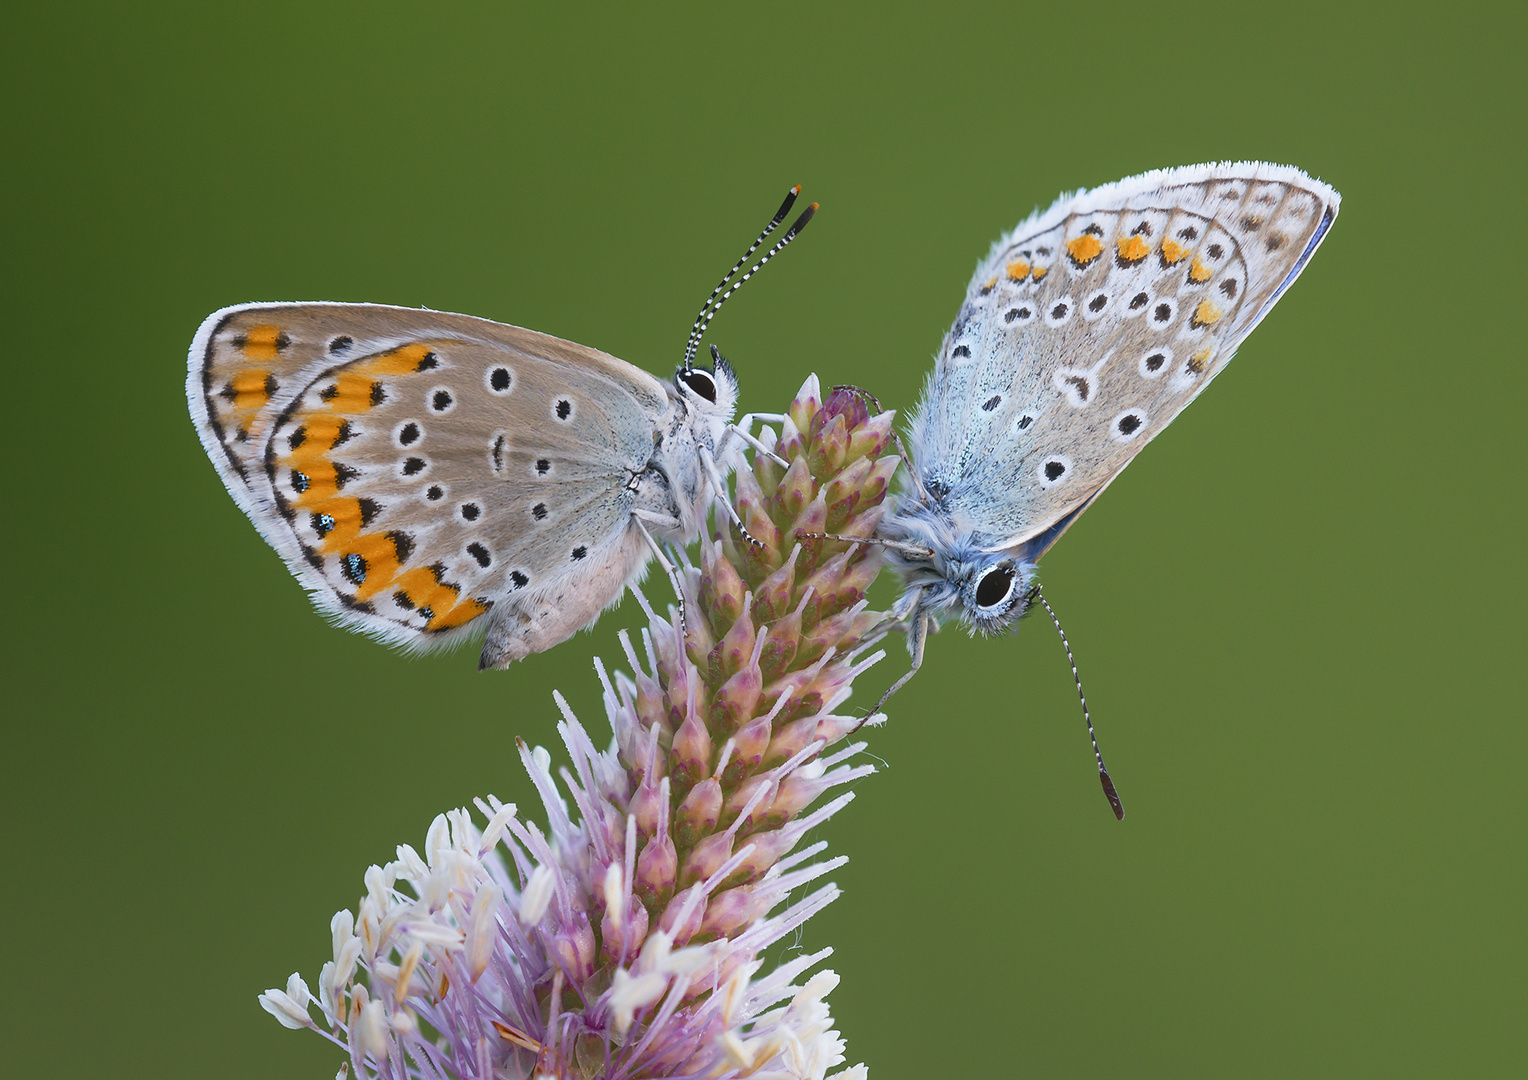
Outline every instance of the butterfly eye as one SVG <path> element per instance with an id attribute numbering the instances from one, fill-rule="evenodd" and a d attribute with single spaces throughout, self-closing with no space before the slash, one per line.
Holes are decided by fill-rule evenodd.
<path id="1" fill-rule="evenodd" d="M 712 374 L 702 369 L 680 370 L 677 377 L 686 387 L 705 400 L 714 403 L 717 398 L 716 384 Z"/>
<path id="2" fill-rule="evenodd" d="M 1004 601 L 1010 593 L 1015 574 L 1012 566 L 998 566 L 986 572 L 978 583 L 975 592 L 975 598 L 978 605 L 984 608 L 994 607 Z"/>

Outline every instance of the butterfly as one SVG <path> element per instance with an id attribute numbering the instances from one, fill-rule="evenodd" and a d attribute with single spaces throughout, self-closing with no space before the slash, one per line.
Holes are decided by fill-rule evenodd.
<path id="1" fill-rule="evenodd" d="M 1037 599 L 1055 619 L 1036 584 L 1037 562 L 1149 442 L 1226 367 L 1238 347 L 1305 267 L 1336 219 L 1339 193 L 1294 167 L 1253 162 L 1210 164 L 1155 171 L 1062 197 L 1000 239 L 979 266 L 910 422 L 909 479 L 878 530 L 905 588 L 894 612 L 907 628 L 913 668 L 882 697 L 882 703 L 919 669 L 929 626 L 957 616 L 974 632 L 993 633 L 1012 627 Z M 1117 815 L 1124 814 L 1093 739 L 1102 782 Z"/>
<path id="2" fill-rule="evenodd" d="M 713 345 L 710 370 L 693 364 L 698 343 L 720 305 L 803 229 L 818 207 L 813 203 L 747 273 L 732 279 L 788 213 L 800 189 L 793 188 L 770 223 L 707 299 L 691 330 L 683 362 L 668 382 L 601 351 L 520 327 L 427 309 L 344 303 L 250 303 L 219 310 L 204 320 L 190 347 L 186 391 L 195 430 L 230 494 L 324 612 L 340 624 L 409 650 L 424 650 L 483 634 L 480 668 L 498 668 L 551 647 L 595 621 L 643 573 L 654 554 L 674 579 L 659 542 L 685 544 L 700 534 L 708 502 L 723 496 L 734 455 L 732 436 L 765 450 L 733 417 L 740 390 L 735 372 Z"/>

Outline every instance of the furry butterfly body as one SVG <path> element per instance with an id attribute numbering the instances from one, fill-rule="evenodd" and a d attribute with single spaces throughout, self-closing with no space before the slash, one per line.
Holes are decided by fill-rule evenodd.
<path id="1" fill-rule="evenodd" d="M 537 332 L 463 315 L 367 304 L 259 303 L 226 308 L 205 319 L 188 355 L 187 397 L 197 431 L 228 491 L 324 611 L 340 623 L 409 649 L 425 649 L 484 632 L 481 666 L 495 668 L 548 648 L 591 623 L 643 573 L 656 538 L 683 544 L 696 536 L 719 479 L 716 461 L 737 400 L 737 382 L 723 360 L 711 372 L 686 365 L 667 383 L 613 356 Z"/>
<path id="2" fill-rule="evenodd" d="M 1223 163 L 1152 172 L 1063 197 L 1000 239 L 976 271 L 910 424 L 910 478 L 880 530 L 907 588 L 899 605 L 917 670 L 929 624 L 957 615 L 976 631 L 994 632 L 1012 625 L 1033 602 L 1037 562 L 1120 472 L 1227 364 L 1239 345 L 1302 271 L 1334 222 L 1341 197 L 1332 188 L 1291 167 L 1259 163 Z"/>

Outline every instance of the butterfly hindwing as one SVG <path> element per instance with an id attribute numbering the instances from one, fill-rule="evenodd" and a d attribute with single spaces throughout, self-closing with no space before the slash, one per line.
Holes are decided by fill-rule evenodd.
<path id="1" fill-rule="evenodd" d="M 1041 536 L 1045 548 L 1091 499 L 1214 378 L 1308 260 L 1336 216 L 1338 195 L 1293 167 L 1245 164 L 1197 167 L 1152 173 L 1062 199 L 1000 240 L 973 279 L 958 318 L 945 340 L 913 431 L 920 476 L 959 527 L 969 527 L 983 547 L 1007 548 Z"/>
<path id="2" fill-rule="evenodd" d="M 535 332 L 460 315 L 368 305 L 247 305 L 211 316 L 193 346 L 188 388 L 199 429 L 230 491 L 326 612 L 395 644 L 422 647 L 454 638 L 497 605 L 515 605 L 517 593 L 544 594 L 546 585 L 577 576 L 625 548 L 632 479 L 653 454 L 653 432 L 668 406 L 662 384 L 645 372 L 608 355 Z"/>

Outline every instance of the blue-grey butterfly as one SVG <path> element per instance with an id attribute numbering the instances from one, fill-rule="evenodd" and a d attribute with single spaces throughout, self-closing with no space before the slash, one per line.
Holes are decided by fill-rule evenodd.
<path id="1" fill-rule="evenodd" d="M 480 666 L 498 668 L 551 647 L 591 623 L 643 574 L 652 554 L 673 574 L 658 541 L 686 544 L 700 533 L 709 501 L 723 495 L 739 441 L 762 446 L 733 420 L 739 382 L 714 345 L 710 371 L 692 363 L 703 333 L 720 305 L 803 228 L 817 207 L 814 203 L 749 271 L 733 278 L 789 212 L 799 186 L 703 305 L 675 376 L 667 382 L 604 352 L 536 332 L 465 315 L 369 304 L 256 303 L 224 308 L 205 319 L 190 347 L 186 391 L 195 428 L 230 494 L 326 614 L 340 624 L 414 651 L 484 634 Z"/>
<path id="2" fill-rule="evenodd" d="M 973 632 L 993 633 L 1012 626 L 1037 598 L 1036 563 L 1121 471 L 1227 365 L 1237 348 L 1306 266 L 1339 212 L 1339 193 L 1292 167 L 1255 162 L 1211 164 L 1151 172 L 1062 197 L 999 240 L 977 270 L 910 423 L 910 478 L 880 528 L 892 562 L 907 586 L 896 611 L 907 627 L 913 667 L 887 696 L 918 669 L 930 623 L 958 615 Z M 1099 754 L 1100 776 L 1117 814 L 1123 814 Z"/>

